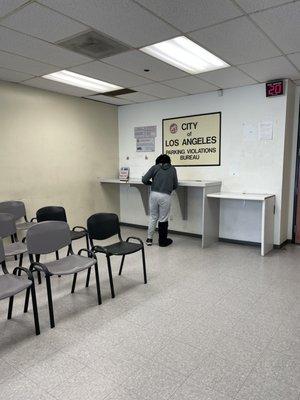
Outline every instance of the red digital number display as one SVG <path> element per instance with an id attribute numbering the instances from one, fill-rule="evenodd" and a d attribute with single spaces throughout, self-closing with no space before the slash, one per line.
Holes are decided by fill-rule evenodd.
<path id="1" fill-rule="evenodd" d="M 272 97 L 274 96 L 283 95 L 284 91 L 284 84 L 283 80 L 279 80 L 277 81 L 267 82 L 266 85 L 266 97 Z"/>

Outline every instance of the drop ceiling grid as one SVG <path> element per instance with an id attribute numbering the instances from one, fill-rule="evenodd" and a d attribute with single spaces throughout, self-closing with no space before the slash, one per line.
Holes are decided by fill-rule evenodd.
<path id="1" fill-rule="evenodd" d="M 261 13 L 268 12 L 281 12 L 280 8 L 282 7 L 282 9 L 291 3 L 299 3 L 299 1 L 294 2 L 281 0 L 272 0 L 272 7 L 269 7 L 271 0 L 253 0 L 253 5 L 254 9 L 247 10 L 247 3 L 245 6 L 245 0 L 226 0 L 226 3 L 230 4 L 231 11 L 226 14 L 226 18 L 224 18 L 220 21 L 221 16 L 218 17 L 217 21 L 213 19 L 210 20 L 210 25 L 201 28 L 198 26 L 196 30 L 200 32 L 203 30 L 211 28 L 212 29 L 217 28 L 225 22 L 234 21 L 245 17 L 252 22 L 259 32 L 264 35 L 266 39 L 277 47 L 279 53 L 271 57 L 264 57 L 263 59 L 276 58 L 280 56 L 285 58 L 288 63 L 296 68 L 296 66 L 293 62 L 293 57 L 288 58 L 278 47 L 276 43 L 272 43 L 273 41 L 272 37 L 269 37 L 269 34 L 265 32 L 262 26 L 256 23 L 255 18 L 258 19 Z M 92 27 L 81 20 L 74 18 L 74 15 L 70 15 L 70 13 L 62 12 L 58 10 L 60 2 L 60 6 L 64 2 L 63 6 L 72 4 L 72 8 L 79 7 L 80 3 L 84 3 L 79 0 L 65 0 L 62 2 L 59 0 L 41 0 L 38 2 L 34 1 L 26 2 L 23 0 L 10 0 L 17 5 L 17 7 L 14 12 L 12 6 L 8 13 L 3 14 L 3 10 L 0 5 L 0 24 L 7 18 L 13 20 L 13 16 L 24 11 L 27 7 L 32 7 L 34 5 L 48 9 L 48 13 L 52 10 L 61 17 L 70 19 L 76 26 L 88 29 Z M 165 15 L 161 15 L 153 9 L 149 10 L 146 5 L 152 4 L 152 9 L 154 5 L 162 2 L 159 0 L 136 0 L 119 0 L 114 3 L 121 5 L 125 1 L 127 5 L 131 7 L 131 9 L 138 10 L 136 15 L 147 15 L 144 13 L 149 13 L 152 17 L 147 16 L 147 19 L 153 21 L 153 17 L 163 22 L 179 34 L 184 34 L 184 32 L 192 32 L 184 29 L 184 24 L 188 21 L 178 21 L 178 26 L 176 26 L 176 18 L 174 21 L 174 15 L 172 21 Z M 163 76 L 163 79 L 157 79 L 159 76 L 150 77 L 146 75 L 140 75 L 136 70 L 132 71 L 128 69 L 124 69 L 123 66 L 115 65 L 115 75 L 120 71 L 120 75 L 124 74 L 125 75 L 130 73 L 130 80 L 128 74 L 128 83 L 132 83 L 129 85 L 124 85 L 130 87 L 139 87 L 140 89 L 147 84 L 151 85 L 159 82 L 159 84 L 168 85 L 167 81 L 177 80 L 172 76 L 168 76 L 166 80 L 166 75 Z M 22 54 L 12 51 L 8 48 L 4 49 L 7 54 L 16 55 L 25 59 L 38 62 L 47 66 L 50 70 L 54 67 L 48 61 L 58 60 L 59 57 L 55 57 L 54 53 L 49 59 L 49 55 L 46 62 L 44 57 L 42 61 L 40 54 L 33 58 L 34 54 L 32 52 L 29 54 Z M 73 68 L 69 65 L 60 65 L 57 67 L 70 68 L 73 70 L 82 68 L 83 70 L 87 66 L 97 61 L 85 57 L 85 61 L 77 59 L 76 66 L 73 59 Z M 243 66 L 245 63 L 238 64 L 230 62 L 231 65 L 236 66 L 237 71 L 241 72 L 250 79 L 255 79 L 254 83 L 259 80 L 253 74 L 249 76 L 249 72 L 245 66 L 243 71 Z M 186 8 L 188 3 L 194 6 L 200 3 L 208 7 L 216 1 L 214 0 L 186 0 L 184 4 Z M 35 39 L 41 42 L 49 43 L 44 36 L 43 40 L 42 38 L 36 39 L 36 36 L 33 36 L 34 32 L 31 32 L 31 35 L 25 35 L 21 33 L 19 34 L 27 37 L 27 41 L 31 40 L 36 43 Z M 219 86 L 216 82 L 218 79 L 214 82 L 208 80 L 204 73 L 201 82 L 213 83 L 214 87 L 218 88 Z M 115 39 L 120 40 L 119 38 L 110 34 L 109 32 L 103 31 L 103 33 L 114 38 Z M 186 75 L 172 66 L 181 74 L 177 79 L 181 79 Z M 30 74 L 30 70 L 28 68 L 25 72 L 22 66 L 23 71 L 18 71 L 21 73 Z M 105 60 L 101 60 L 101 63 L 104 63 L 108 66 L 112 66 Z M 172 3 L 183 3 L 179 0 L 172 0 Z M 52 44 L 50 46 L 56 47 L 60 50 L 65 50 L 60 47 Z M 102 3 L 111 4 L 108 0 L 102 0 Z M 62 58 L 68 58 L 65 52 L 64 55 L 60 52 Z M 67 52 L 72 54 L 73 58 L 79 56 L 72 52 Z M 137 80 L 141 80 L 137 85 L 134 80 L 135 75 Z M 1 51 L 0 54 L 0 68 L 7 67 L 1 65 Z M 225 71 L 219 70 L 220 77 Z M 133 25 L 131 28 L 135 31 L 137 27 Z M 39 76 L 36 72 L 30 75 Z M 215 53 L 214 49 L 207 48 Z M 146 79 L 147 83 L 142 81 L 142 79 Z M 256 61 L 260 62 L 263 58 L 261 58 Z M 116 8 L 114 12 L 120 12 Z M 253 12 L 253 14 L 247 14 L 247 12 Z M 195 25 L 190 24 L 193 29 Z M 168 4 L 171 0 L 166 0 Z M 19 26 L 14 26 L 15 30 Z M 225 3 L 225 0 L 222 4 L 222 7 Z M 214 18 L 212 14 L 210 18 Z M 299 73 L 299 65 L 297 70 Z M 216 75 L 219 71 L 215 71 Z M 85 0 L 84 4 L 88 3 Z M 0 50 L 2 50 L 1 45 L 0 46 Z M 139 35 L 135 32 L 136 36 Z M 15 32 L 13 29 L 11 32 Z M 290 72 L 292 70 L 290 66 Z M 135 7 L 132 6 L 134 3 Z M 168 65 L 163 63 L 161 64 Z M 208 10 L 208 12 L 212 10 Z M 99 79 L 101 79 L 99 75 Z"/>

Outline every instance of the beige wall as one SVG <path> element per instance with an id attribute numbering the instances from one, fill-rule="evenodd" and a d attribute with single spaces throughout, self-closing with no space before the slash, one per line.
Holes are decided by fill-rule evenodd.
<path id="1" fill-rule="evenodd" d="M 15 84 L 0 82 L 0 201 L 13 199 L 23 200 L 26 205 L 28 217 L 34 216 L 37 209 L 47 205 L 61 205 L 65 207 L 70 225 L 85 224 L 87 217 L 95 212 L 108 211 L 119 213 L 119 196 L 118 189 L 113 187 L 102 189 L 97 181 L 97 176 L 110 176 L 118 170 L 118 134 L 117 107 L 106 104 L 58 94 Z"/>

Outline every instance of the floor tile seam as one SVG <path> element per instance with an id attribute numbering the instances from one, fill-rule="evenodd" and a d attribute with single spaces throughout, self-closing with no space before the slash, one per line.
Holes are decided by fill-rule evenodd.
<path id="1" fill-rule="evenodd" d="M 63 381 L 55 384 L 49 388 L 48 389 L 44 389 L 42 385 L 42 390 L 46 390 L 45 391 L 51 394 L 51 391 L 55 390 L 58 386 L 59 386 L 66 380 L 67 380 L 73 376 L 74 374 L 72 374 L 64 378 Z M 86 368 L 86 367 L 82 365 L 79 369 L 75 371 L 75 374 L 78 374 L 81 371 Z M 30 375 L 24 375 L 32 382 L 34 382 Z"/>
<path id="2" fill-rule="evenodd" d="M 36 365 L 36 363 L 44 362 L 49 356 L 50 355 L 46 355 L 40 359 L 37 360 L 32 364 L 25 366 L 28 368 L 30 368 Z M 18 368 L 21 368 L 15 365 L 11 362 L 8 361 L 10 360 L 5 360 L 4 358 L 4 361 L 10 365 L 10 366 L 14 368 L 19 372 L 23 374 L 25 373 L 20 369 Z M 61 350 L 56 348 L 51 355 L 55 354 Z M 34 348 L 33 349 L 34 351 Z"/>
<path id="3" fill-rule="evenodd" d="M 260 354 L 260 355 L 247 375 L 245 379 L 239 388 L 239 389 L 235 396 L 234 395 L 234 400 L 236 400 L 237 397 L 242 388 L 244 387 L 247 380 L 251 375 L 254 371 L 255 372 L 257 366 L 264 356 L 265 352 L 268 347 L 269 342 L 264 348 L 264 349 Z"/>

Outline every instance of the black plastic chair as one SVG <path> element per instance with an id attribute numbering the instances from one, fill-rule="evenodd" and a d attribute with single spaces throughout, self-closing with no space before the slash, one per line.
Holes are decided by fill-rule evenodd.
<path id="1" fill-rule="evenodd" d="M 20 230 L 27 230 L 36 223 L 33 222 L 34 217 L 30 220 L 32 221 L 28 221 L 26 214 L 25 204 L 21 201 L 6 201 L 0 203 L 0 213 L 8 213 L 13 215 L 15 219 L 16 224 L 16 228 Z M 24 222 L 18 222 L 18 221 L 23 218 L 24 218 Z"/>
<path id="2" fill-rule="evenodd" d="M 37 222 L 52 221 L 60 221 L 67 222 L 67 218 L 66 213 L 64 208 L 60 206 L 48 206 L 41 208 L 36 212 L 36 216 Z M 80 239 L 84 237 L 86 238 L 86 244 L 88 250 L 89 248 L 89 244 L 88 233 L 85 227 L 79 226 L 74 226 L 70 232 L 72 241 Z M 58 260 L 58 253 L 55 254 Z"/>
<path id="3" fill-rule="evenodd" d="M 55 327 L 51 285 L 51 276 L 73 275 L 73 280 L 71 293 L 74 293 L 78 273 L 85 270 L 89 270 L 94 266 L 95 272 L 97 293 L 99 306 L 101 303 L 101 297 L 99 275 L 96 255 L 91 251 L 87 249 L 83 249 L 79 250 L 78 255 L 74 254 L 71 243 L 70 229 L 67 223 L 62 221 L 46 221 L 37 224 L 29 229 L 27 233 L 27 242 L 29 257 L 31 262 L 30 271 L 36 271 L 44 273 L 46 282 L 50 323 L 51 328 Z M 68 247 L 68 255 L 58 260 L 42 263 L 34 261 L 34 256 L 39 258 L 40 254 L 47 254 L 55 252 L 64 247 Z M 27 292 L 24 308 L 24 312 L 27 312 L 29 292 Z M 87 253 L 89 257 L 81 256 L 83 252 Z"/>
<path id="4" fill-rule="evenodd" d="M 89 217 L 87 221 L 88 232 L 90 240 L 91 248 L 95 253 L 102 253 L 106 255 L 111 292 L 111 297 L 114 298 L 115 296 L 111 265 L 110 256 L 122 256 L 121 264 L 119 270 L 119 275 L 121 275 L 126 255 L 132 254 L 141 251 L 142 255 L 143 269 L 144 283 L 147 284 L 147 278 L 144 246 L 143 242 L 140 238 L 134 237 L 128 237 L 125 242 L 121 236 L 119 220 L 118 216 L 116 214 L 106 213 L 98 213 Z M 118 236 L 119 241 L 113 244 L 105 246 L 94 245 L 94 240 L 104 240 L 112 237 L 116 235 Z M 86 285 L 87 287 L 89 284 L 90 270 L 88 270 Z M 130 242 L 130 240 L 135 240 L 139 243 Z"/>
<path id="5" fill-rule="evenodd" d="M 14 269 L 12 274 L 9 273 L 6 266 L 4 249 L 2 239 L 0 239 L 0 264 L 2 267 L 3 275 L 0 275 L 0 300 L 4 299 L 9 298 L 9 303 L 7 319 L 10 320 L 12 315 L 14 296 L 22 291 L 26 290 L 26 297 L 28 294 L 28 300 L 31 292 L 33 310 L 35 327 L 36 335 L 40 335 L 40 330 L 36 297 L 34 279 L 32 273 L 26 269 L 22 267 L 17 267 Z M 26 272 L 27 278 L 24 276 L 21 277 L 16 275 L 20 271 Z"/>

